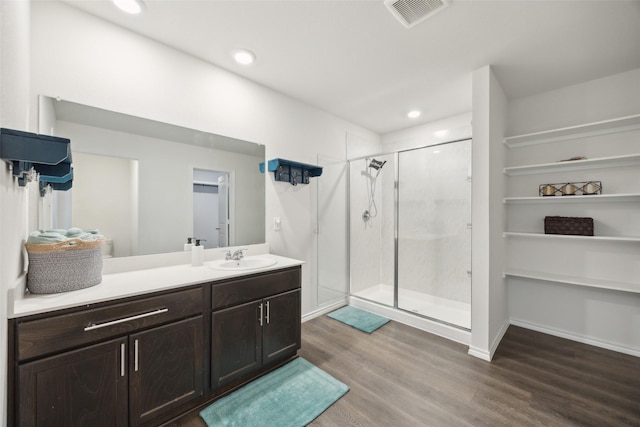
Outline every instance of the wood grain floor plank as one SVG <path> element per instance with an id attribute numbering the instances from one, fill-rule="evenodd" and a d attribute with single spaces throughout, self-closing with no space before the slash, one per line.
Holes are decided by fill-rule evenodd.
<path id="1" fill-rule="evenodd" d="M 311 423 L 312 427 L 352 427 L 477 426 L 596 426 L 601 427 L 640 426 L 640 358 L 614 352 L 511 326 L 505 335 L 491 363 L 469 356 L 465 346 L 396 322 L 391 322 L 369 335 L 324 316 L 303 323 L 301 356 L 349 386 L 349 392 Z M 170 424 L 175 427 L 205 427 L 202 421 L 195 411 Z"/>

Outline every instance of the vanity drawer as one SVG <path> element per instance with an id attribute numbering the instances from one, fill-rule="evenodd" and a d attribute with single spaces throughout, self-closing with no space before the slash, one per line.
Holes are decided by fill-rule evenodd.
<path id="1" fill-rule="evenodd" d="M 301 284 L 301 268 L 298 266 L 289 269 L 266 273 L 250 277 L 244 277 L 218 284 L 212 284 L 212 308 L 215 310 L 224 308 L 263 298 L 287 291 L 300 288 Z"/>
<path id="2" fill-rule="evenodd" d="M 137 330 L 202 313 L 203 305 L 203 292 L 201 287 L 166 294 L 138 299 L 61 315 L 54 315 L 36 320 L 17 322 L 17 357 L 19 361 L 57 352 L 109 338 L 125 335 Z"/>

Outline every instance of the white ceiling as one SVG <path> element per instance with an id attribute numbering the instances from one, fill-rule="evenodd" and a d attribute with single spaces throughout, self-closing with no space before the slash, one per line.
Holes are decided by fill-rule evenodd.
<path id="1" fill-rule="evenodd" d="M 401 25 L 380 0 L 146 0 L 146 11 L 140 16 L 127 16 L 116 10 L 109 0 L 63 0 L 68 4 L 185 52 L 379 133 L 394 131 L 471 110 L 471 77 L 473 70 L 491 64 L 509 99 L 518 98 L 640 67 L 640 1 L 603 0 L 555 1 L 530 0 L 526 1 L 454 0 L 449 7 L 410 29 Z M 257 62 L 251 67 L 240 66 L 231 61 L 230 52 L 239 47 L 251 49 L 257 56 Z M 421 109 L 423 115 L 411 121 L 405 116 L 410 109 Z"/>

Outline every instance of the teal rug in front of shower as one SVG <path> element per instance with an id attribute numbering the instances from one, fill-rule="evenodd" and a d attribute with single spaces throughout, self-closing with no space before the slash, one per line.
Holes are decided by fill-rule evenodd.
<path id="1" fill-rule="evenodd" d="M 307 425 L 349 391 L 349 387 L 334 378 L 326 372 L 302 358 L 298 358 L 248 384 L 215 402 L 200 412 L 200 415 L 209 427 L 227 426 L 244 427 L 263 427 L 267 426 L 288 427 L 302 427 Z"/>
<path id="2" fill-rule="evenodd" d="M 388 318 L 369 312 L 350 306 L 346 306 L 328 314 L 328 317 L 332 318 L 369 334 L 376 330 L 391 320 Z"/>

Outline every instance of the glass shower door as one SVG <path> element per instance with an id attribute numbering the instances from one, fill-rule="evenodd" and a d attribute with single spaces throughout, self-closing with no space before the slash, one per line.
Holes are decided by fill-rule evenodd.
<path id="1" fill-rule="evenodd" d="M 348 170 L 347 161 L 318 155 L 318 165 L 323 167 L 322 179 L 318 179 L 317 208 L 317 297 L 318 305 L 323 305 L 345 299 L 348 292 L 348 220 L 347 216 Z"/>
<path id="2" fill-rule="evenodd" d="M 471 329 L 470 305 L 471 299 L 471 139 L 402 152 L 399 153 L 398 198 L 398 308 L 460 327 Z"/>

